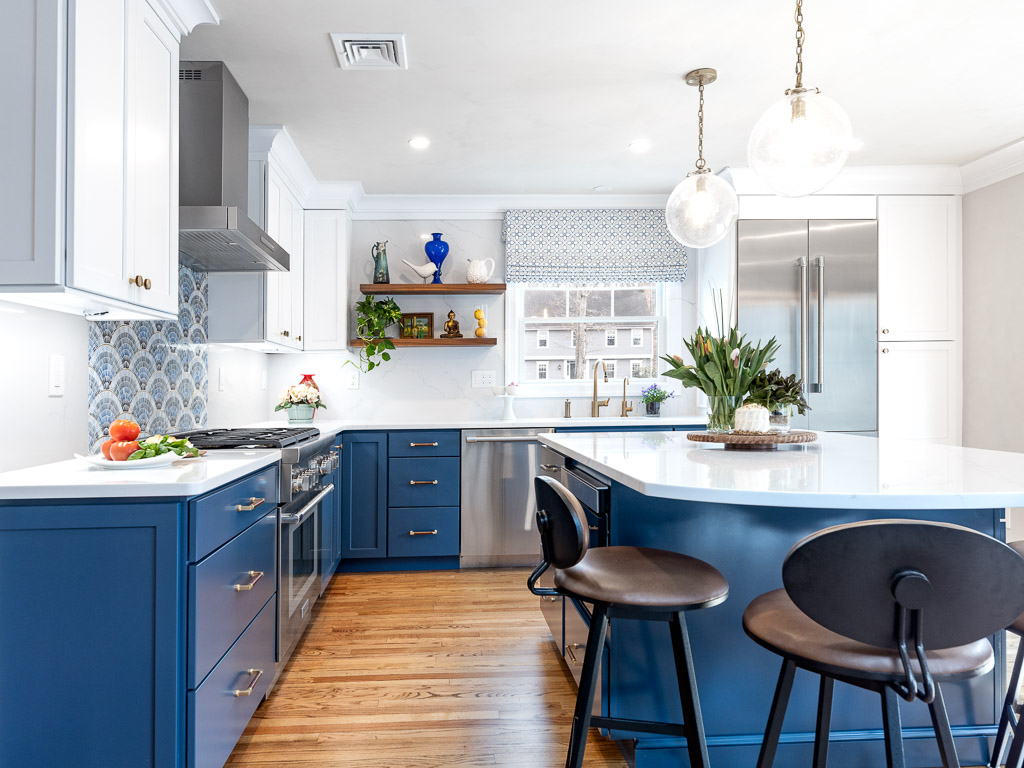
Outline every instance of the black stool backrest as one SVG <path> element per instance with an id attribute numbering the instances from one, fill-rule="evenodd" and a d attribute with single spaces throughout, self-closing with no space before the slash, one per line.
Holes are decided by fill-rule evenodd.
<path id="1" fill-rule="evenodd" d="M 589 538 L 589 525 L 584 511 L 579 501 L 565 486 L 550 477 L 538 476 L 534 478 L 538 526 L 541 537 L 545 562 L 559 569 L 569 568 L 581 561 L 587 550 Z"/>
<path id="2" fill-rule="evenodd" d="M 898 610 L 919 611 L 927 618 L 922 633 L 928 648 L 936 650 L 967 644 L 1006 628 L 1024 609 L 1024 559 L 1010 547 L 983 533 L 952 524 L 897 519 L 868 521 L 826 528 L 803 539 L 788 553 L 783 565 L 783 583 L 793 602 L 814 621 L 839 634 L 877 647 L 895 648 L 899 640 L 896 621 Z"/>

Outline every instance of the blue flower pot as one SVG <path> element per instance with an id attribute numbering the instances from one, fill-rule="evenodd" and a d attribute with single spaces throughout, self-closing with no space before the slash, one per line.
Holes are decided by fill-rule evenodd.
<path id="1" fill-rule="evenodd" d="M 428 259 L 435 265 L 436 269 L 433 277 L 432 284 L 438 284 L 442 283 L 441 276 L 441 266 L 449 251 L 449 244 L 441 239 L 443 233 L 432 233 L 433 240 L 427 242 L 424 247 Z"/>

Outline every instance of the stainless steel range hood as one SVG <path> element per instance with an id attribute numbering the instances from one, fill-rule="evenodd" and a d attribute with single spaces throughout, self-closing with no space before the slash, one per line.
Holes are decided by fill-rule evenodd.
<path id="1" fill-rule="evenodd" d="M 183 265 L 205 272 L 289 271 L 289 254 L 248 217 L 248 100 L 223 62 L 181 61 L 179 74 L 180 144 L 179 207 L 179 258 Z"/>

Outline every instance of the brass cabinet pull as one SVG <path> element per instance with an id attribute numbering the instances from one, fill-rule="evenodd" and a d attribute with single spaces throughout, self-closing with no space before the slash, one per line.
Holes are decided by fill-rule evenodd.
<path id="1" fill-rule="evenodd" d="M 550 472 L 558 471 L 562 469 L 560 466 L 551 464 L 543 464 L 539 465 L 542 470 Z"/>
<path id="2" fill-rule="evenodd" d="M 246 671 L 248 675 L 253 676 L 247 689 L 233 690 L 233 697 L 247 696 L 251 695 L 263 674 L 263 670 L 250 668 Z"/>
<path id="3" fill-rule="evenodd" d="M 343 449 L 343 445 L 340 444 L 338 445 L 333 446 L 334 449 L 341 450 Z"/>
<path id="4" fill-rule="evenodd" d="M 437 529 L 429 531 L 414 531 L 410 530 L 409 533 L 410 536 L 427 535 L 437 535 L 438 533 Z"/>
<path id="5" fill-rule="evenodd" d="M 248 575 L 252 580 L 246 584 L 237 584 L 233 585 L 234 591 L 250 591 L 261 579 L 265 575 L 264 572 L 256 571 L 248 571 Z"/>
<path id="6" fill-rule="evenodd" d="M 285 337 L 289 337 L 290 335 L 289 331 L 286 330 L 281 332 L 281 335 Z"/>
<path id="7" fill-rule="evenodd" d="M 422 480 L 420 481 L 410 480 L 410 485 L 427 485 L 425 484 L 437 485 L 439 480 Z"/>
<path id="8" fill-rule="evenodd" d="M 146 290 L 150 290 L 152 286 L 152 281 L 148 278 L 146 278 L 143 283 L 143 288 Z"/>
<path id="9" fill-rule="evenodd" d="M 569 657 L 572 664 L 577 665 L 578 661 L 573 651 L 575 649 L 580 649 L 580 643 L 574 643 L 573 644 L 564 646 L 565 652 Z"/>
<path id="10" fill-rule="evenodd" d="M 438 442 L 434 442 L 421 442 L 423 443 L 410 442 L 409 447 L 438 447 Z"/>
<path id="11" fill-rule="evenodd" d="M 888 348 L 884 348 L 881 350 L 883 354 L 887 354 L 889 351 L 889 349 Z"/>
<path id="12" fill-rule="evenodd" d="M 885 328 L 881 330 L 883 334 L 887 334 L 889 333 L 889 329 Z"/>
<path id="13" fill-rule="evenodd" d="M 302 336 L 300 335 L 299 334 L 296 338 L 297 341 L 301 341 L 302 340 Z"/>
<path id="14" fill-rule="evenodd" d="M 242 512 L 243 511 L 251 511 L 263 504 L 267 500 L 264 498 L 250 497 L 249 504 L 245 505 L 240 504 L 236 506 L 236 511 Z"/>
<path id="15" fill-rule="evenodd" d="M 599 529 L 599 527 L 594 525 L 590 525 L 589 528 L 590 531 L 598 531 Z"/>
<path id="16" fill-rule="evenodd" d="M 151 282 L 147 279 L 140 275 L 137 275 L 128 279 L 129 284 L 134 285 L 141 288 L 145 287 L 147 289 L 151 286 Z M 145 284 L 149 283 L 149 285 Z"/>

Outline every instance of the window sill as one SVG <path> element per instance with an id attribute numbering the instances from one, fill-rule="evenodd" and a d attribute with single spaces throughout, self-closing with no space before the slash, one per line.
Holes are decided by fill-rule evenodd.
<path id="1" fill-rule="evenodd" d="M 521 398 L 539 399 L 548 398 L 570 398 L 577 399 L 593 397 L 593 380 L 571 383 L 555 382 L 543 385 L 533 384 L 519 385 L 515 396 Z M 676 387 L 662 379 L 631 379 L 625 390 L 627 398 L 639 398 L 642 389 L 656 383 L 670 391 L 676 391 Z M 622 379 L 609 377 L 607 384 L 601 379 L 598 383 L 598 395 L 600 399 L 622 397 Z"/>

